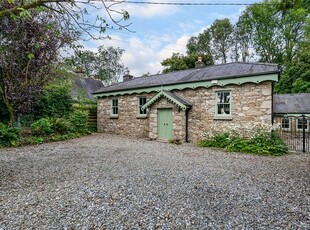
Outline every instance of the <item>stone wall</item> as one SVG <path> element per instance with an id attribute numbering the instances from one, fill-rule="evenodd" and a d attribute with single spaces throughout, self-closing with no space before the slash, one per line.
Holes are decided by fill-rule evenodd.
<path id="1" fill-rule="evenodd" d="M 225 126 L 233 126 L 234 124 L 250 122 L 250 121 L 265 122 L 271 125 L 272 117 L 272 82 L 265 82 L 259 84 L 249 83 L 241 85 L 232 85 L 225 87 L 213 87 L 208 89 L 202 88 L 191 90 L 175 91 L 175 93 L 192 103 L 193 106 L 189 112 L 189 130 L 188 134 L 190 142 L 198 142 L 202 137 L 202 132 L 208 131 L 214 126 L 220 129 Z M 215 119 L 216 90 L 231 90 L 231 115 L 232 119 L 228 120 L 223 120 Z"/>
<path id="2" fill-rule="evenodd" d="M 234 124 L 252 122 L 250 121 L 265 122 L 271 125 L 272 115 L 272 82 L 265 82 L 260 84 L 248 83 L 241 85 L 231 85 L 224 87 L 217 87 L 179 90 L 173 92 L 192 103 L 192 107 L 189 111 L 189 124 L 188 135 L 189 141 L 195 143 L 202 138 L 202 133 L 211 130 L 211 127 L 218 127 L 219 131 L 224 127 L 228 127 Z M 177 107 L 169 102 L 164 98 L 162 98 L 152 105 L 146 119 L 137 119 L 138 96 L 146 96 L 148 100 L 157 94 L 155 93 L 140 95 L 131 95 L 119 96 L 119 115 L 118 119 L 110 119 L 110 98 L 98 99 L 98 131 L 103 132 L 143 137 L 157 138 L 157 108 L 173 108 L 173 131 L 175 139 L 185 140 L 185 126 L 186 120 L 184 111 L 180 111 Z M 231 90 L 231 119 L 227 120 L 223 120 L 215 119 L 216 90 Z"/>
<path id="3" fill-rule="evenodd" d="M 138 95 L 138 94 L 119 96 L 118 97 L 100 98 L 98 99 L 97 116 L 97 126 L 98 132 L 126 135 L 140 137 L 147 137 L 149 134 L 149 117 L 143 118 L 139 118 L 138 113 L 138 97 L 145 96 L 148 100 L 152 98 L 157 93 L 153 93 L 149 94 L 144 94 Z M 118 103 L 119 113 L 118 118 L 111 118 L 110 113 L 111 115 L 111 98 L 118 98 Z"/>

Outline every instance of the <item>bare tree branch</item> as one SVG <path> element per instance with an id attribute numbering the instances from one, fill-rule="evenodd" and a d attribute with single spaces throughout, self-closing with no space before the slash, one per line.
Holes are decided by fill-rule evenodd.
<path id="1" fill-rule="evenodd" d="M 132 23 L 124 23 L 124 21 L 129 19 L 129 15 L 127 11 L 114 9 L 113 7 L 122 3 L 123 2 L 114 2 L 108 6 L 104 0 L 37 0 L 33 1 L 27 0 L 17 0 L 14 4 L 10 4 L 4 0 L 4 3 L 0 4 L 0 18 L 11 17 L 18 17 L 25 12 L 42 8 L 67 16 L 72 22 L 78 30 L 86 35 L 91 39 L 95 39 L 106 38 L 101 35 L 105 32 L 107 28 L 114 29 L 114 26 L 118 27 L 118 29 L 125 29 L 128 31 L 133 32 L 128 28 Z M 98 10 L 102 9 L 96 3 L 100 2 L 107 14 L 107 19 L 111 20 L 113 25 L 110 25 L 102 16 L 97 16 L 95 20 L 91 23 L 87 18 L 88 13 L 87 9 L 92 8 Z M 111 12 L 115 13 L 121 16 L 120 19 L 115 19 Z"/>

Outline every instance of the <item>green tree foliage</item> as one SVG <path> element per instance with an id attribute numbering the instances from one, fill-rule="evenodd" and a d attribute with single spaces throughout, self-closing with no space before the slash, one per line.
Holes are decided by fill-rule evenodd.
<path id="1" fill-rule="evenodd" d="M 171 58 L 168 58 L 162 61 L 161 64 L 162 65 L 166 68 L 163 69 L 163 73 L 166 73 L 175 71 L 184 70 L 189 68 L 186 64 L 184 58 L 185 60 L 184 56 L 179 53 L 173 53 Z"/>
<path id="2" fill-rule="evenodd" d="M 235 26 L 234 25 L 233 38 L 233 45 L 231 59 L 237 62 L 239 61 L 246 62 L 250 60 L 254 55 L 252 51 L 251 53 L 252 39 L 252 25 L 248 23 L 246 23 L 246 19 L 245 15 L 241 15 L 238 20 Z"/>
<path id="3" fill-rule="evenodd" d="M 44 89 L 41 95 L 39 96 L 37 105 L 35 107 L 34 113 L 36 117 L 40 118 L 41 117 L 58 117 L 68 116 L 73 110 L 72 106 L 71 91 L 71 84 L 69 80 L 57 80 L 48 84 Z"/>
<path id="4" fill-rule="evenodd" d="M 266 0 L 261 4 L 256 4 L 247 8 L 243 14 L 244 19 L 244 23 L 251 25 L 253 38 L 253 43 L 257 56 L 258 54 L 261 62 L 276 63 L 281 65 L 286 64 L 291 62 L 295 56 L 298 49 L 298 45 L 305 39 L 305 26 L 307 26 L 307 11 L 302 8 L 296 8 L 290 9 L 284 14 L 278 11 L 279 0 Z"/>
<path id="5" fill-rule="evenodd" d="M 74 55 L 70 57 L 65 59 L 65 62 L 70 66 L 73 71 L 78 69 L 82 69 L 87 77 L 89 76 L 93 76 L 96 78 L 101 80 L 107 84 L 113 83 L 118 81 L 119 77 L 123 74 L 124 70 L 124 66 L 121 62 L 121 57 L 124 51 L 123 49 L 111 47 L 100 46 L 97 52 L 87 51 L 76 51 Z"/>
<path id="6" fill-rule="evenodd" d="M 0 73 L 0 94 L 10 114 L 10 123 L 13 124 L 14 118 L 18 118 L 22 115 L 31 113 L 37 101 L 37 98 L 43 87 L 48 81 L 51 70 L 58 57 L 59 50 L 72 42 L 76 37 L 76 33 L 72 31 L 68 25 L 66 20 L 51 12 L 36 12 L 30 12 L 31 17 L 14 19 L 8 18 L 3 18 L 0 22 L 0 66 L 2 71 Z"/>
<path id="7" fill-rule="evenodd" d="M 276 93 L 283 93 L 309 92 L 309 64 L 308 64 L 310 49 L 309 45 L 310 39 L 310 21 L 309 17 L 310 7 L 309 0 L 295 0 L 291 1 L 283 0 L 264 0 L 263 2 L 248 6 L 240 16 L 235 25 L 231 24 L 228 19 L 216 20 L 211 27 L 205 30 L 200 34 L 189 39 L 187 46 L 187 54 L 207 54 L 211 53 L 211 58 L 217 62 L 236 61 L 255 61 L 271 63 L 277 63 L 282 70 L 282 76 L 279 83 L 276 86 Z M 167 71 L 180 69 L 191 68 L 180 58 L 173 56 L 170 61 L 174 66 Z"/>
<path id="8" fill-rule="evenodd" d="M 307 44 L 309 45 L 306 44 L 301 48 L 297 54 L 296 58 L 292 61 L 292 63 L 285 68 L 282 74 L 282 76 L 280 80 L 276 85 L 275 92 L 278 93 L 310 93 L 310 43 Z"/>
<path id="9" fill-rule="evenodd" d="M 211 27 L 205 30 L 197 36 L 194 36 L 190 38 L 187 44 L 187 54 L 192 55 L 205 55 L 211 64 L 216 60 L 221 60 L 222 63 L 226 63 L 227 61 L 229 51 L 232 49 L 233 43 L 233 34 L 234 28 L 232 24 L 230 23 L 229 19 L 219 19 L 215 20 Z"/>
<path id="10" fill-rule="evenodd" d="M 253 36 L 253 44 L 256 52 L 259 56 L 261 62 L 276 63 L 283 63 L 282 43 L 281 32 L 280 33 L 281 27 L 280 23 L 278 19 L 279 14 L 277 11 L 277 6 L 274 4 L 268 5 L 256 4 L 247 8 L 243 15 L 244 19 L 245 17 L 244 23 L 251 25 Z"/>
<path id="11" fill-rule="evenodd" d="M 193 54 L 185 56 L 178 53 L 173 53 L 172 57 L 164 60 L 160 63 L 165 67 L 163 71 L 163 73 L 165 73 L 182 70 L 193 68 L 195 68 L 195 63 L 198 59 L 198 57 L 201 57 L 205 65 L 212 65 L 213 63 L 213 58 L 208 55 L 200 54 L 202 55 L 194 54 Z"/>
<path id="12" fill-rule="evenodd" d="M 310 10 L 310 0 L 281 0 L 279 5 L 278 5 L 280 12 L 281 10 L 284 14 L 285 13 L 289 10 L 295 8 L 295 9 L 302 8 Z"/>
<path id="13" fill-rule="evenodd" d="M 210 58 L 212 58 L 211 39 L 212 39 L 210 29 L 206 29 L 196 37 L 194 36 L 190 38 L 186 46 L 187 46 L 187 53 L 188 55 L 195 54 L 202 55 L 202 54 L 210 56 Z"/>
<path id="14" fill-rule="evenodd" d="M 215 20 L 213 24 L 211 25 L 210 30 L 212 37 L 212 49 L 216 59 L 218 60 L 220 59 L 223 63 L 227 63 L 228 53 L 232 47 L 233 43 L 233 26 L 227 17 L 226 19 L 219 19 Z"/>

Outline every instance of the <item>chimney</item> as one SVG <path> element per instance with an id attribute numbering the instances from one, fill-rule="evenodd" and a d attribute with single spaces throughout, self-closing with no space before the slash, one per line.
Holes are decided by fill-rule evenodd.
<path id="1" fill-rule="evenodd" d="M 128 68 L 126 68 L 125 71 L 125 75 L 123 77 L 123 82 L 128 81 L 132 79 L 134 78 L 132 77 L 134 76 L 130 75 L 130 72 Z"/>
<path id="2" fill-rule="evenodd" d="M 198 57 L 198 61 L 195 62 L 195 68 L 201 68 L 205 66 L 204 62 L 202 61 L 202 57 Z"/>
<path id="3" fill-rule="evenodd" d="M 83 78 L 85 73 L 85 72 L 81 66 L 77 67 L 77 69 L 75 71 L 76 74 L 78 78 Z"/>

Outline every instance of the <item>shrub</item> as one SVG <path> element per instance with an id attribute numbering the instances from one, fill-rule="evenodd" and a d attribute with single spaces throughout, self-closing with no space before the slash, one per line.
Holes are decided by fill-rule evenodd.
<path id="1" fill-rule="evenodd" d="M 12 146 L 16 146 L 20 135 L 20 129 L 16 127 L 10 127 L 0 122 L 0 146 L 8 147 Z"/>
<path id="2" fill-rule="evenodd" d="M 202 147 L 208 147 L 225 148 L 227 151 L 236 152 L 252 153 L 260 155 L 272 155 L 276 156 L 285 154 L 288 150 L 286 144 L 278 136 L 275 132 L 268 133 L 258 130 L 252 138 L 248 138 L 235 136 L 230 137 L 230 135 L 226 133 L 224 134 L 218 134 L 207 140 L 201 140 L 198 144 Z"/>
<path id="3" fill-rule="evenodd" d="M 32 140 L 34 144 L 42 144 L 44 141 L 45 140 L 41 137 L 32 137 Z"/>
<path id="4" fill-rule="evenodd" d="M 69 119 L 71 123 L 72 130 L 73 132 L 82 133 L 87 133 L 89 132 L 88 127 L 88 112 L 80 110 L 75 110 L 75 111 L 71 113 Z"/>
<path id="5" fill-rule="evenodd" d="M 80 137 L 81 135 L 77 133 L 67 133 L 69 134 L 65 134 L 61 135 L 59 134 L 51 137 L 51 141 L 61 141 L 71 139 Z"/>
<path id="6" fill-rule="evenodd" d="M 68 115 L 72 112 L 72 103 L 70 87 L 66 82 L 59 84 L 53 82 L 48 85 L 48 86 L 44 91 L 40 98 L 39 99 L 38 104 L 36 108 L 36 117 L 40 118 L 45 117 L 60 117 Z"/>
<path id="7" fill-rule="evenodd" d="M 56 133 L 63 134 L 68 133 L 70 131 L 71 125 L 70 121 L 64 118 L 54 118 L 50 119 L 50 121 L 52 130 Z"/>
<path id="8" fill-rule="evenodd" d="M 53 133 L 52 125 L 49 120 L 50 119 L 44 118 L 42 118 L 38 120 L 31 125 L 31 130 L 34 135 L 48 135 L 52 133 Z"/>

